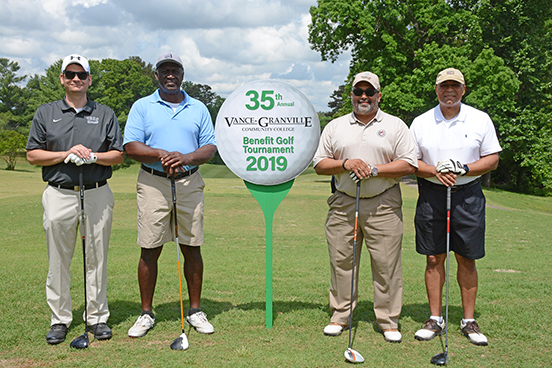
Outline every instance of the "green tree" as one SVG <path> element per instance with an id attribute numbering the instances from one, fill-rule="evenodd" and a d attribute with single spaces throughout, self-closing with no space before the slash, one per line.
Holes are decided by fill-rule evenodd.
<path id="1" fill-rule="evenodd" d="M 0 58 L 0 129 L 18 129 L 24 122 L 23 115 L 27 108 L 27 101 L 24 95 L 24 88 L 20 85 L 26 80 L 26 75 L 18 76 L 17 73 L 20 69 L 19 64 L 6 58 Z"/>
<path id="2" fill-rule="evenodd" d="M 17 162 L 17 158 L 23 154 L 27 140 L 25 136 L 16 132 L 12 130 L 5 130 L 0 133 L 0 155 L 3 157 L 7 164 L 6 170 L 14 170 Z"/>
<path id="3" fill-rule="evenodd" d="M 309 28 L 309 40 L 313 49 L 319 51 L 323 60 L 335 61 L 344 50 L 350 50 L 352 57 L 345 93 L 350 93 L 352 77 L 360 71 L 369 70 L 379 75 L 383 94 L 381 105 L 384 110 L 400 117 L 409 124 L 417 116 L 437 104 L 434 86 L 437 73 L 447 67 L 455 67 L 463 71 L 467 85 L 465 102 L 489 113 L 495 123 L 504 151 L 499 169 L 492 175 L 503 183 L 529 192 L 544 188 L 547 184 L 540 173 L 552 171 L 552 162 L 536 161 L 545 157 L 542 151 L 546 146 L 530 139 L 523 148 L 533 160 L 521 160 L 517 147 L 523 140 L 513 135 L 520 133 L 510 125 L 522 122 L 533 126 L 537 130 L 550 125 L 551 51 L 551 3 L 543 0 L 511 0 L 507 1 L 483 0 L 425 0 L 407 1 L 385 0 L 318 0 L 318 7 L 311 7 L 312 23 Z M 341 112 L 351 111 L 351 102 L 346 99 Z M 525 118 L 528 110 L 534 112 L 532 121 Z M 526 181 L 522 186 L 517 180 Z"/>

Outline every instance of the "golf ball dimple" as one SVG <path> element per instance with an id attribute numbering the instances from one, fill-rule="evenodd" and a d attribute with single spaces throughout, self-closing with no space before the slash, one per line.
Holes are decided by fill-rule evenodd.
<path id="1" fill-rule="evenodd" d="M 296 88 L 284 82 L 272 80 L 260 80 L 248 83 L 234 91 L 225 101 L 218 114 L 215 129 L 218 150 L 223 160 L 229 169 L 242 179 L 255 184 L 264 185 L 277 185 L 293 179 L 305 170 L 312 160 L 319 142 L 320 132 L 320 125 L 317 112 L 305 95 Z"/>

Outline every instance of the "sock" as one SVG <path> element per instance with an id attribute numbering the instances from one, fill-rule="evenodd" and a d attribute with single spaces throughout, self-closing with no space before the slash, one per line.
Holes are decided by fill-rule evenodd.
<path id="1" fill-rule="evenodd" d="M 201 309 L 199 308 L 190 308 L 187 314 L 189 316 L 190 316 L 196 313 L 201 311 Z"/>
<path id="2" fill-rule="evenodd" d="M 153 319 L 155 319 L 154 315 L 152 311 L 142 311 L 142 314 L 140 315 L 146 315 L 146 314 L 150 316 Z"/>
<path id="3" fill-rule="evenodd" d="M 467 324 L 468 322 L 472 322 L 476 320 L 474 319 L 462 319 L 462 324 Z"/>
<path id="4" fill-rule="evenodd" d="M 439 323 L 443 323 L 443 319 L 442 316 L 430 316 L 430 319 L 432 319 L 438 322 Z"/>

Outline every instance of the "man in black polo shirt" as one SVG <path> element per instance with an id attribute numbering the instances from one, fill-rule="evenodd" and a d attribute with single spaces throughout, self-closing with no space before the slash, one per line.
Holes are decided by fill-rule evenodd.
<path id="1" fill-rule="evenodd" d="M 44 192 L 42 201 L 44 209 L 43 223 L 46 235 L 49 263 L 49 270 L 46 283 L 47 301 L 52 311 L 51 328 L 45 338 L 50 345 L 63 342 L 72 319 L 72 308 L 70 292 L 70 264 L 75 248 L 80 215 L 79 175 L 82 171 L 84 187 L 87 273 L 87 326 L 97 339 L 109 339 L 113 335 L 106 323 L 109 317 L 106 293 L 106 270 L 107 254 L 111 229 L 114 198 L 106 180 L 112 176 L 111 165 L 123 163 L 122 134 L 115 114 L 109 107 L 88 100 L 87 93 L 92 81 L 88 60 L 82 56 L 73 54 L 63 60 L 60 80 L 66 92 L 64 99 L 39 106 L 34 116 L 26 148 L 29 163 L 42 166 L 42 177 L 48 184 Z"/>

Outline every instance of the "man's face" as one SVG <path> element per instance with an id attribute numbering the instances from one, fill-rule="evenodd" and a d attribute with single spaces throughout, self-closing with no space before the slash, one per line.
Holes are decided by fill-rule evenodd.
<path id="1" fill-rule="evenodd" d="M 356 84 L 353 88 L 353 90 L 351 93 L 351 101 L 353 106 L 353 110 L 356 115 L 368 115 L 376 113 L 378 108 L 380 99 L 382 95 L 379 91 L 371 96 L 367 96 L 367 94 L 371 94 L 370 90 L 374 90 L 374 87 L 368 82 L 363 81 Z M 368 90 L 369 93 L 364 92 L 361 96 L 357 96 L 353 91 L 361 89 L 359 90 Z"/>
<path id="2" fill-rule="evenodd" d="M 465 86 L 458 82 L 452 81 L 445 81 L 435 86 L 437 96 L 440 104 L 445 107 L 451 107 L 459 105 L 463 96 L 465 92 Z"/>
<path id="3" fill-rule="evenodd" d="M 60 76 L 60 80 L 65 89 L 67 93 L 86 93 L 92 81 L 91 75 L 87 73 L 81 65 L 77 64 L 71 64 L 66 67 L 64 72 Z M 84 77 L 84 79 L 80 78 Z"/>
<path id="4" fill-rule="evenodd" d="M 161 90 L 166 93 L 172 94 L 179 93 L 180 89 L 184 76 L 184 72 L 182 68 L 177 63 L 168 62 L 161 65 L 157 70 L 155 74 L 156 78 L 159 83 Z"/>

